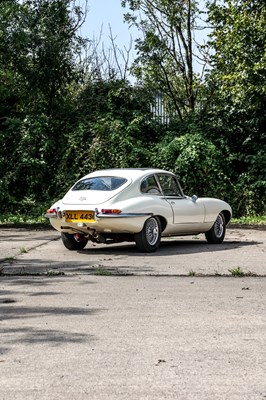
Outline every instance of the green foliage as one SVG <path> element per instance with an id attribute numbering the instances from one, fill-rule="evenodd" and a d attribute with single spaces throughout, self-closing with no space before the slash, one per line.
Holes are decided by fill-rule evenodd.
<path id="1" fill-rule="evenodd" d="M 209 77 L 209 83 L 212 93 L 215 97 L 212 103 L 213 110 L 227 125 L 228 133 L 235 142 L 235 146 L 244 145 L 252 149 L 253 141 L 262 142 L 265 138 L 265 117 L 264 108 L 266 92 L 265 80 L 266 66 L 265 48 L 266 34 L 265 30 L 266 16 L 266 6 L 264 2 L 259 3 L 254 1 L 250 2 L 230 0 L 226 0 L 223 5 L 210 4 L 209 18 L 215 27 L 211 35 L 211 45 L 215 51 L 212 57 L 212 63 L 214 67 Z M 237 130 L 237 137 L 232 137 Z"/>
<path id="2" fill-rule="evenodd" d="M 50 226 L 49 221 L 43 216 L 47 208 L 48 208 L 46 204 L 42 204 L 38 203 L 36 205 L 36 201 L 32 199 L 25 198 L 20 204 L 16 203 L 12 204 L 12 212 L 10 209 L 4 212 L 0 212 L 0 224 L 8 224 L 6 223 L 13 224 L 40 224 Z"/>
<path id="3" fill-rule="evenodd" d="M 123 80 L 115 81 L 106 82 L 90 82 L 82 88 L 76 100 L 76 109 L 69 122 L 69 130 L 64 135 L 60 156 L 61 160 L 59 168 L 55 175 L 55 183 L 62 193 L 76 180 L 82 176 L 94 170 L 115 167 L 137 167 L 149 164 L 149 155 L 148 146 L 155 136 L 149 108 L 149 93 L 143 89 L 132 86 Z"/>
<path id="4" fill-rule="evenodd" d="M 266 147 L 266 124 L 265 113 L 266 91 L 266 82 L 265 78 L 266 70 L 265 45 L 266 37 L 265 25 L 266 21 L 266 7 L 265 2 L 226 0 L 222 3 L 209 2 L 209 21 L 213 26 L 210 44 L 213 50 L 212 63 L 213 67 L 207 78 L 209 97 L 213 98 L 209 104 L 208 111 L 205 117 L 213 127 L 211 135 L 212 140 L 216 142 L 222 140 L 226 145 L 229 151 L 229 163 L 231 179 L 234 186 L 233 203 L 237 215 L 249 215 L 266 212 L 265 206 L 266 202 L 266 163 L 265 159 Z"/>
<path id="5" fill-rule="evenodd" d="M 76 34 L 82 14 L 78 7 L 74 7 L 72 14 L 70 10 L 71 0 L 29 0 L 24 2 L 12 1 L 5 2 L 0 14 L 1 45 L 0 50 L 0 64 L 4 71 L 10 71 L 15 76 L 19 76 L 24 90 L 23 98 L 26 106 L 33 108 L 38 112 L 42 111 L 51 114 L 61 96 L 73 80 L 75 74 L 73 50 L 80 51 L 84 41 Z"/>
<path id="6" fill-rule="evenodd" d="M 196 28 L 197 2 L 158 0 L 152 2 L 144 0 L 125 0 L 120 3 L 131 8 L 125 20 L 138 24 L 146 34 L 137 42 L 138 56 L 135 65 L 135 72 L 138 78 L 143 79 L 143 85 L 132 85 L 124 80 L 102 80 L 83 71 L 78 60 L 85 42 L 77 33 L 84 13 L 73 0 L 10 0 L 1 3 L 0 18 L 0 221 L 22 221 L 41 220 L 46 208 L 61 195 L 81 176 L 97 169 L 115 167 L 160 167 L 177 172 L 186 193 L 223 198 L 232 205 L 234 216 L 250 216 L 266 213 L 265 105 L 266 101 L 265 73 L 266 9 L 264 2 L 227 0 L 223 2 L 209 2 L 209 21 L 213 26 L 210 44 L 213 50 L 212 68 L 203 82 L 193 71 L 192 39 L 189 35 Z M 170 125 L 159 125 L 151 116 L 150 107 L 158 90 L 166 95 L 165 109 L 176 116 Z M 140 22 L 135 12 L 140 9 L 144 18 Z"/>
<path id="7" fill-rule="evenodd" d="M 258 225 L 258 226 L 262 225 L 266 225 L 266 215 L 259 216 L 255 215 L 251 216 L 245 216 L 238 218 L 232 218 L 230 222 L 233 224 L 250 225 Z"/>
<path id="8" fill-rule="evenodd" d="M 76 33 L 81 22 L 82 14 L 79 7 L 74 7 L 71 12 L 71 0 L 30 0 L 22 2 L 16 0 L 3 2 L 0 11 L 0 101 L 3 105 L 0 109 L 0 212 L 13 207 L 19 207 L 24 198 L 30 197 L 42 202 L 48 196 L 49 184 L 60 161 L 55 158 L 54 152 L 60 141 L 62 131 L 61 118 L 68 107 L 71 89 L 78 80 L 78 66 L 75 62 L 75 56 L 82 46 L 83 41 Z"/>
<path id="9" fill-rule="evenodd" d="M 235 194 L 236 213 L 238 216 L 241 215 L 251 216 L 255 214 L 261 214 L 266 213 L 266 182 L 265 151 L 259 151 L 257 155 L 248 157 L 247 164 L 247 172 L 241 174 L 236 181 L 234 186 Z"/>
<path id="10" fill-rule="evenodd" d="M 230 181 L 226 175 L 226 171 L 223 167 L 224 159 L 224 153 L 200 132 L 192 132 L 176 137 L 170 138 L 156 146 L 154 161 L 162 168 L 169 169 L 176 173 L 179 177 L 185 192 L 191 195 L 195 193 L 200 196 L 215 196 L 229 200 L 228 188 L 230 187 Z"/>
<path id="11" fill-rule="evenodd" d="M 245 276 L 245 274 L 243 270 L 238 266 L 238 267 L 228 270 L 232 275 L 232 276 L 237 277 L 241 277 Z"/>

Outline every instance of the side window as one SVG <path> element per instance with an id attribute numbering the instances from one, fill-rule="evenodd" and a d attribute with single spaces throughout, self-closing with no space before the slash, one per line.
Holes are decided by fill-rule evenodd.
<path id="1" fill-rule="evenodd" d="M 161 195 L 161 193 L 160 189 L 157 184 L 156 180 L 154 176 L 149 176 L 142 181 L 140 189 L 142 193 L 154 195 Z"/>
<path id="2" fill-rule="evenodd" d="M 170 175 L 164 175 L 160 174 L 162 175 L 158 175 L 158 178 L 164 195 L 167 196 L 183 197 L 183 195 L 180 188 L 178 183 L 175 177 Z"/>

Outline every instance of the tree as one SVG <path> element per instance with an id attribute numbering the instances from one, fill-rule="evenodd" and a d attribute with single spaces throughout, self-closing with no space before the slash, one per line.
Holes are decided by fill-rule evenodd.
<path id="1" fill-rule="evenodd" d="M 132 37 L 127 48 L 125 45 L 122 49 L 117 46 L 116 39 L 114 36 L 110 25 L 109 27 L 109 32 L 110 46 L 106 47 L 102 41 L 102 29 L 100 32 L 99 37 L 93 37 L 93 39 L 88 40 L 86 44 L 84 55 L 82 62 L 85 79 L 89 78 L 91 80 L 99 81 L 104 80 L 108 81 L 119 80 L 127 80 L 130 73 L 130 54 L 132 47 Z"/>
<path id="2" fill-rule="evenodd" d="M 73 93 L 73 88 L 80 78 L 77 60 L 84 42 L 78 35 L 78 31 L 83 19 L 83 10 L 75 5 L 75 1 L 71 0 L 8 0 L 1 3 L 0 16 L 0 100 L 2 104 L 0 115 L 0 173 L 2 206 L 7 208 L 9 199 L 15 203 L 28 196 L 41 200 L 46 196 L 47 182 L 51 180 L 56 169 L 58 161 L 54 154 L 58 145 L 64 117 Z"/>
<path id="3" fill-rule="evenodd" d="M 210 44 L 213 51 L 211 59 L 212 68 L 207 79 L 209 95 L 212 99 L 210 110 L 206 117 L 213 123 L 213 133 L 216 141 L 223 141 L 229 149 L 232 174 L 238 193 L 238 197 L 242 197 L 243 201 L 238 203 L 237 207 L 241 213 L 263 212 L 265 206 L 266 180 L 266 162 L 265 158 L 266 144 L 266 118 L 265 113 L 266 91 L 266 58 L 265 53 L 266 33 L 265 29 L 266 19 L 266 3 L 258 0 L 225 0 L 219 3 L 213 1 L 208 3 L 209 11 L 209 21 L 213 27 Z M 242 209 L 238 208 L 241 203 Z"/>
<path id="4" fill-rule="evenodd" d="M 213 99 L 212 103 L 214 111 L 236 122 L 243 126 L 236 139 L 232 139 L 236 148 L 245 143 L 265 139 L 265 114 L 264 109 L 266 93 L 266 81 L 265 77 L 266 67 L 265 45 L 266 39 L 265 25 L 266 21 L 266 4 L 257 0 L 253 1 L 225 0 L 222 5 L 218 5 L 214 2 L 209 2 L 209 20 L 213 26 L 210 45 L 214 51 L 211 59 L 212 69 L 209 76 L 209 88 Z M 251 136 L 246 137 L 248 130 Z"/>
<path id="5" fill-rule="evenodd" d="M 61 163 L 60 167 L 55 176 L 58 187 L 64 192 L 69 187 L 69 182 L 73 182 L 82 176 L 94 170 L 107 168 L 140 167 L 149 165 L 150 161 L 149 147 L 156 140 L 155 127 L 151 117 L 150 108 L 151 97 L 149 92 L 141 87 L 131 85 L 122 79 L 118 80 L 106 80 L 89 81 L 82 87 L 75 101 L 75 106 L 68 118 L 68 124 L 64 134 L 61 138 L 62 142 L 59 148 Z"/>
<path id="6" fill-rule="evenodd" d="M 27 92 L 28 105 L 37 107 L 37 112 L 42 111 L 50 115 L 56 103 L 56 98 L 64 93 L 73 80 L 75 71 L 74 64 L 76 55 L 80 52 L 85 41 L 76 34 L 83 20 L 82 10 L 74 5 L 73 0 L 26 0 L 20 1 L 6 1 L 0 15 L 1 31 L 2 38 L 0 52 L 2 65 L 20 76 L 24 81 Z M 73 8 L 70 7 L 73 2 Z"/>
<path id="7" fill-rule="evenodd" d="M 136 24 L 143 34 L 143 38 L 136 41 L 136 46 L 138 53 L 138 57 L 135 63 L 134 71 L 138 78 L 143 80 L 146 84 L 165 95 L 168 103 L 169 109 L 182 120 L 185 116 L 195 111 L 197 104 L 202 81 L 202 75 L 205 65 L 205 59 L 201 60 L 203 63 L 202 69 L 200 73 L 195 73 L 195 62 L 200 60 L 200 47 L 195 40 L 195 34 L 198 29 L 203 29 L 199 26 L 200 20 L 200 14 L 197 0 L 122 0 L 121 3 L 123 7 L 129 6 L 130 12 L 125 15 L 125 20 L 132 24 Z"/>

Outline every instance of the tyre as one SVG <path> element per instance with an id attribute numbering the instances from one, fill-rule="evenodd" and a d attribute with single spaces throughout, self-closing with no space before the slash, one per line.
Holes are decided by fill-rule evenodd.
<path id="1" fill-rule="evenodd" d="M 209 244 L 219 244 L 223 242 L 225 235 L 226 230 L 226 226 L 225 219 L 223 213 L 220 213 L 217 218 L 214 224 L 210 230 L 205 233 L 205 236 Z"/>
<path id="2" fill-rule="evenodd" d="M 61 232 L 61 236 L 64 246 L 69 250 L 82 250 L 86 245 L 88 241 L 83 235 L 79 234 L 70 234 Z"/>
<path id="3" fill-rule="evenodd" d="M 160 220 L 156 217 L 151 217 L 146 221 L 142 230 L 142 231 L 134 235 L 135 242 L 138 249 L 143 252 L 154 252 L 159 247 L 161 238 L 161 227 Z"/>

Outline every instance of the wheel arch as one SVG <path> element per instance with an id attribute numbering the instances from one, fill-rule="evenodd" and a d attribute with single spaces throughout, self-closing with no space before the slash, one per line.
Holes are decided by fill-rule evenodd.
<path id="1" fill-rule="evenodd" d="M 163 232 L 165 229 L 167 225 L 167 221 L 163 216 L 159 215 L 157 215 L 157 217 L 160 221 L 161 225 L 161 231 Z"/>
<path id="2" fill-rule="evenodd" d="M 221 213 L 223 214 L 225 221 L 226 225 L 228 224 L 231 218 L 231 214 L 230 211 L 226 210 L 223 210 Z"/>

